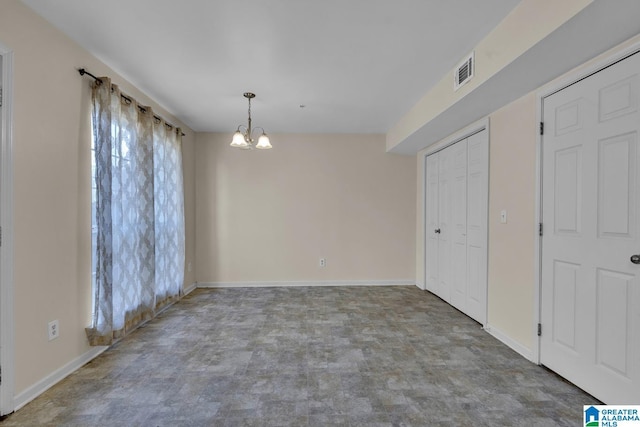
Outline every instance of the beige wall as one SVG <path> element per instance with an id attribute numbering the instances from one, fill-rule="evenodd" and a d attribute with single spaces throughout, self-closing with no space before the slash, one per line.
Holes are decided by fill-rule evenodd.
<path id="1" fill-rule="evenodd" d="M 122 89 L 177 125 L 181 124 L 110 69 L 16 0 L 3 0 L 0 4 L 0 42 L 14 52 L 13 154 L 14 174 L 14 259 L 15 395 L 19 393 L 89 350 L 84 328 L 89 326 L 91 313 L 90 232 L 89 80 L 78 75 L 76 68 L 86 67 L 95 74 L 111 76 Z M 193 175 L 186 174 L 187 257 L 194 258 Z M 193 171 L 194 149 L 194 136 L 190 129 L 184 129 L 185 171 Z M 47 322 L 59 318 L 60 338 L 49 343 L 47 337 Z M 185 283 L 193 282 L 195 277 L 191 272 Z"/>
<path id="2" fill-rule="evenodd" d="M 412 157 L 385 154 L 384 135 L 271 135 L 274 148 L 268 151 L 243 151 L 229 147 L 231 134 L 198 134 L 196 146 L 196 180 L 197 282 L 300 281 L 387 281 L 402 280 L 413 284 L 415 249 L 415 163 Z M 327 266 L 319 269 L 318 262 L 321 257 L 327 258 Z"/>
<path id="3" fill-rule="evenodd" d="M 535 203 L 536 119 L 536 96 L 531 93 L 490 115 L 490 171 L 488 281 L 488 324 L 527 349 L 532 350 L 533 341 L 534 301 Z M 500 210 L 507 210 L 508 219 L 506 224 L 500 224 Z"/>

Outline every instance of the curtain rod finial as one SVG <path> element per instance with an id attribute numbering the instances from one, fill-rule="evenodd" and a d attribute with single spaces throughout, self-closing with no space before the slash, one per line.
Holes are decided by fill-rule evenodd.
<path id="1" fill-rule="evenodd" d="M 97 84 L 101 84 L 102 82 L 102 80 L 86 70 L 85 68 L 81 68 L 77 70 L 81 76 L 87 75 L 94 79 L 97 83 Z"/>

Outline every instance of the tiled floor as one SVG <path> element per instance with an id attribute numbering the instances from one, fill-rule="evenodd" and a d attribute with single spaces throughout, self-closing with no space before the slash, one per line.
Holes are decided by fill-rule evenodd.
<path id="1" fill-rule="evenodd" d="M 303 288 L 259 288 L 196 290 L 183 300 L 5 420 L 3 426 L 61 425 L 76 426 L 326 426 L 330 425 L 361 426 L 574 426 L 582 423 L 582 405 L 599 403 L 593 398 L 543 368 L 535 366 L 487 334 L 476 323 L 432 295 L 415 287 L 311 287 Z"/>

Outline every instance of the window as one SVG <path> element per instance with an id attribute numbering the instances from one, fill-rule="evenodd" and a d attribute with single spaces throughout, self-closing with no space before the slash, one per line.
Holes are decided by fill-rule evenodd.
<path id="1" fill-rule="evenodd" d="M 158 309 L 178 298 L 184 280 L 184 221 L 182 175 L 181 132 L 154 116 L 150 108 L 138 106 L 134 100 L 120 94 L 116 86 L 108 85 L 105 78 L 102 84 L 96 84 L 93 89 L 92 194 L 92 276 L 94 295 L 93 325 L 87 330 L 91 344 L 109 344 L 144 321 L 154 316 Z"/>

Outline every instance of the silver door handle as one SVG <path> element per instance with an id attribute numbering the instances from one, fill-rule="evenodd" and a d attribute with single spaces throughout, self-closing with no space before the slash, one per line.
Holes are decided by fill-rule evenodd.
<path id="1" fill-rule="evenodd" d="M 633 255 L 630 257 L 630 261 L 635 264 L 640 264 L 640 254 L 635 254 L 637 255 Z"/>

